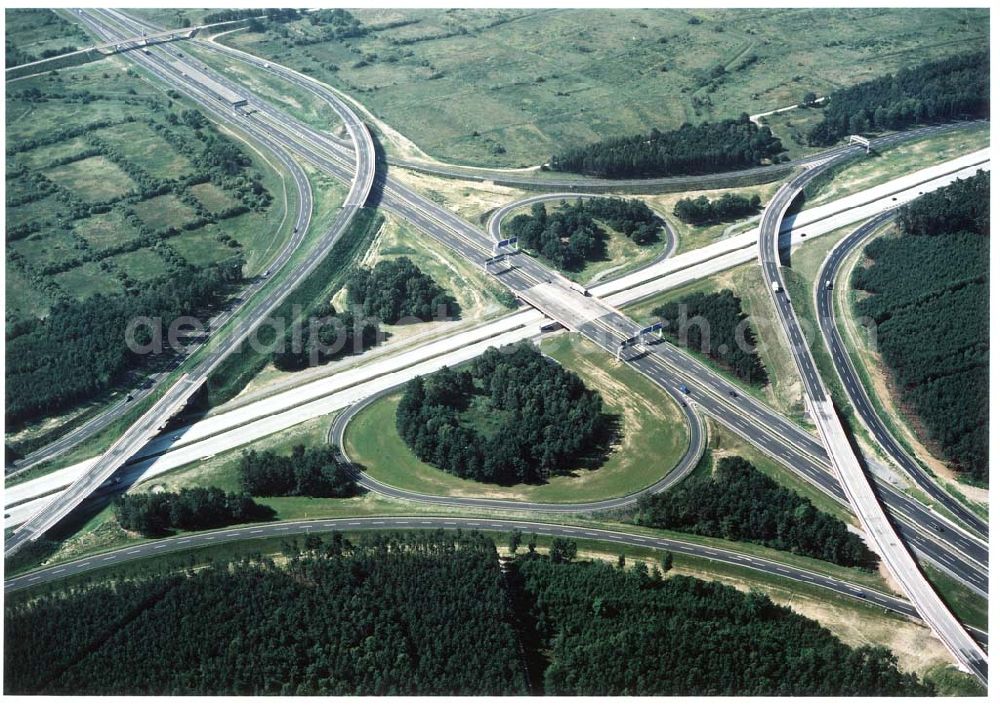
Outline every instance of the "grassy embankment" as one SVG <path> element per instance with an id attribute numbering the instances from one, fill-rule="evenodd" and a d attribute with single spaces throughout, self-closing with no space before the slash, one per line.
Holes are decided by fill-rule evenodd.
<path id="1" fill-rule="evenodd" d="M 389 151 L 415 157 L 424 152 L 445 161 L 503 167 L 537 165 L 565 146 L 692 123 L 758 113 L 798 103 L 808 90 L 824 96 L 843 84 L 845 75 L 857 83 L 921 61 L 973 50 L 988 43 L 988 24 L 984 11 L 952 10 L 857 9 L 845 10 L 566 10 L 357 10 L 354 14 L 369 30 L 366 36 L 295 46 L 294 39 L 309 39 L 323 30 L 303 20 L 281 25 L 285 38 L 276 31 L 227 34 L 224 42 L 304 71 L 357 97 L 372 111 L 375 120 L 407 137 L 386 140 Z M 711 71 L 721 64 L 725 72 L 713 81 Z"/>

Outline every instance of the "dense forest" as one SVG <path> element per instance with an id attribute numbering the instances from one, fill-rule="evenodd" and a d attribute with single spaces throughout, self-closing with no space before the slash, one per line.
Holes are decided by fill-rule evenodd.
<path id="1" fill-rule="evenodd" d="M 519 214 L 504 225 L 507 237 L 517 237 L 520 246 L 536 251 L 545 259 L 559 268 L 568 271 L 579 271 L 590 261 L 600 260 L 606 256 L 607 233 L 601 223 L 627 236 L 638 245 L 646 245 L 657 241 L 662 224 L 654 212 L 642 201 L 635 199 L 628 200 L 610 197 L 578 199 L 574 203 L 561 202 L 557 209 L 548 210 L 543 203 L 534 203 L 529 214 Z"/>
<path id="2" fill-rule="evenodd" d="M 727 457 L 719 460 L 713 475 L 692 477 L 666 493 L 642 496 L 634 510 L 627 511 L 631 520 L 642 525 L 740 541 L 747 541 L 847 566 L 874 567 L 878 557 L 868 550 L 862 539 L 848 531 L 843 522 L 818 510 L 805 498 L 781 486 L 755 468 L 751 463 L 740 457 Z"/>
<path id="3" fill-rule="evenodd" d="M 247 494 L 226 493 L 217 487 L 184 488 L 178 492 L 160 492 L 125 494 L 115 499 L 114 508 L 116 520 L 125 529 L 139 532 L 148 536 L 161 535 L 170 529 L 185 530 L 201 530 L 248 522 L 270 519 L 274 513 L 270 508 L 258 504 Z"/>
<path id="4" fill-rule="evenodd" d="M 288 457 L 269 450 L 259 452 L 252 450 L 242 453 L 239 468 L 242 487 L 245 493 L 258 497 L 291 496 L 320 497 L 351 497 L 359 492 L 349 468 L 337 461 L 337 449 L 331 446 L 312 448 L 296 445 Z"/>
<path id="5" fill-rule="evenodd" d="M 595 197 L 578 201 L 579 207 L 586 213 L 612 229 L 623 234 L 638 245 L 646 245 L 657 241 L 662 224 L 660 219 L 645 202 L 639 199 L 628 199 L 613 197 Z"/>
<path id="6" fill-rule="evenodd" d="M 229 262 L 201 269 L 191 267 L 179 270 L 169 279 L 136 286 L 135 291 L 120 295 L 97 295 L 88 299 L 57 304 L 45 320 L 26 320 L 19 325 L 18 335 L 7 339 L 5 417 L 8 425 L 16 425 L 63 410 L 73 404 L 106 390 L 143 361 L 144 356 L 130 351 L 126 338 L 128 325 L 139 317 L 147 317 L 153 328 L 142 326 L 135 328 L 136 342 L 143 346 L 160 339 L 166 348 L 168 328 L 177 317 L 198 313 L 196 307 L 206 310 L 217 307 L 232 287 L 242 279 L 242 260 L 238 258 Z"/>
<path id="7" fill-rule="evenodd" d="M 748 319 L 741 307 L 741 300 L 730 290 L 708 293 L 695 293 L 676 301 L 669 302 L 653 310 L 652 314 L 662 319 L 664 335 L 683 346 L 704 353 L 731 371 L 740 379 L 748 383 L 761 386 L 767 384 L 768 376 L 756 352 L 756 337 Z"/>
<path id="8" fill-rule="evenodd" d="M 373 268 L 359 267 L 352 272 L 347 281 L 347 298 L 351 304 L 359 306 L 365 315 L 376 317 L 381 322 L 392 325 L 414 321 L 425 321 L 452 319 L 460 317 L 460 308 L 454 297 L 435 282 L 433 278 L 421 271 L 409 258 L 400 257 L 395 259 L 379 261 Z"/>
<path id="9" fill-rule="evenodd" d="M 900 236 L 876 238 L 865 247 L 866 265 L 853 271 L 852 286 L 869 294 L 856 302 L 856 313 L 875 321 L 878 351 L 890 374 L 905 411 L 914 413 L 930 441 L 967 480 L 983 484 L 988 482 L 989 361 L 989 173 L 983 172 L 925 195 L 901 209 L 898 218 Z"/>
<path id="10" fill-rule="evenodd" d="M 601 395 L 586 388 L 579 377 L 543 356 L 528 343 L 502 350 L 491 348 L 473 362 L 470 370 L 460 372 L 444 368 L 431 376 L 414 378 L 407 384 L 397 410 L 396 423 L 400 436 L 420 460 L 464 478 L 507 485 L 544 482 L 550 475 L 582 465 L 589 457 L 602 456 L 606 447 L 609 421 L 603 413 Z"/>
<path id="11" fill-rule="evenodd" d="M 286 567 L 261 559 L 139 581 L 127 580 L 6 607 L 4 678 L 6 693 L 177 695 L 287 695 L 524 694 L 527 686 L 493 544 L 481 536 L 436 534 L 366 538 L 354 546 L 340 535 L 325 541 L 315 534 Z"/>
<path id="12" fill-rule="evenodd" d="M 971 53 L 928 62 L 868 81 L 834 91 L 827 101 L 822 121 L 811 130 L 808 138 L 811 145 L 830 145 L 848 134 L 861 134 L 869 131 L 898 130 L 922 123 L 939 122 L 962 118 L 980 118 L 989 116 L 990 61 L 988 53 Z"/>
<path id="13" fill-rule="evenodd" d="M 5 602 L 5 692 L 15 694 L 174 695 L 801 695 L 933 695 L 933 688 L 898 670 L 895 657 L 882 647 L 849 648 L 817 623 L 772 603 L 765 595 L 680 576 L 667 578 L 641 564 L 625 569 L 598 562 L 574 562 L 569 540 L 550 560 L 530 549 L 503 575 L 493 543 L 480 534 L 438 532 L 363 536 L 359 539 L 314 535 L 285 547 L 281 564 L 258 556 L 193 571 L 182 570 L 143 579 L 124 578 L 31 598 L 14 595 Z"/>
<path id="14" fill-rule="evenodd" d="M 899 673 L 895 657 L 884 647 L 849 648 L 817 623 L 773 603 L 767 596 L 756 592 L 743 593 L 722 584 L 677 575 L 665 581 L 642 565 L 623 571 L 605 563 L 556 563 L 529 556 L 517 564 L 524 595 L 514 606 L 528 612 L 542 646 L 549 650 L 550 662 L 544 673 L 544 692 L 550 695 L 671 695 L 818 696 L 933 695 L 933 688 L 921 684 L 915 675 Z"/>
<path id="15" fill-rule="evenodd" d="M 701 226 L 719 223 L 757 214 L 761 205 L 760 197 L 755 194 L 749 197 L 745 197 L 730 193 L 726 193 L 716 200 L 711 200 L 702 195 L 694 199 L 688 198 L 682 198 L 675 205 L 673 213 L 684 222 L 694 225 Z"/>
<path id="16" fill-rule="evenodd" d="M 754 167 L 766 160 L 779 161 L 785 159 L 781 142 L 768 127 L 759 127 L 743 113 L 739 118 L 697 125 L 685 124 L 677 129 L 664 132 L 654 128 L 649 134 L 607 139 L 593 144 L 569 148 L 551 158 L 548 167 L 553 170 L 573 172 L 607 178 L 647 178 L 677 175 L 702 174 Z"/>

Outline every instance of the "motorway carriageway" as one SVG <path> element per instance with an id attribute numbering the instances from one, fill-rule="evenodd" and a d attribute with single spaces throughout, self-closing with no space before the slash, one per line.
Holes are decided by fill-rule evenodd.
<path id="1" fill-rule="evenodd" d="M 284 274 L 265 297 L 248 302 L 244 308 L 249 312 L 228 330 L 209 338 L 207 354 L 173 384 L 108 450 L 65 490 L 37 507 L 5 542 L 5 555 L 12 554 L 27 542 L 33 541 L 64 517 L 108 480 L 154 436 L 186 403 L 191 394 L 197 390 L 211 372 L 315 267 L 346 230 L 354 216 L 367 199 L 373 185 L 375 170 L 374 148 L 368 130 L 344 105 L 331 103 L 351 134 L 354 150 L 352 159 L 354 170 L 349 179 L 350 187 L 343 207 L 336 215 L 333 222 L 308 258 L 292 271 Z M 79 17 L 110 39 L 114 39 L 88 14 L 78 10 Z M 152 69 L 150 56 L 135 52 L 132 56 L 139 64 Z M 266 134 L 256 136 L 262 144 L 272 146 Z"/>
<path id="2" fill-rule="evenodd" d="M 387 383 L 380 383 L 343 396 L 305 417 L 300 413 L 291 418 L 278 416 L 338 392 L 346 391 L 424 361 L 439 366 L 470 359 L 490 345 L 501 345 L 536 336 L 539 327 L 551 321 L 534 309 L 523 309 L 518 312 L 395 355 L 389 360 L 364 365 L 364 358 L 379 353 L 378 347 L 357 358 L 362 364 L 224 413 L 210 416 L 190 426 L 176 429 L 153 440 L 140 452 L 139 457 L 159 456 L 159 460 L 137 482 L 226 449 L 215 446 L 195 445 L 239 427 L 248 441 L 288 428 L 308 419 L 335 411 L 375 393 Z M 644 270 L 621 279 L 642 282 L 637 286 L 615 280 L 596 286 L 593 291 L 598 296 L 608 297 L 612 304 L 620 306 L 752 260 L 755 256 L 756 229 L 750 232 L 677 256 L 656 267 L 665 273 L 654 279 L 648 279 Z M 978 162 L 980 154 L 976 153 L 935 167 L 936 178 L 913 185 L 909 176 L 890 182 L 903 190 L 894 190 L 887 185 L 877 187 L 886 194 L 876 200 L 869 200 L 869 190 L 841 200 L 824 208 L 834 214 L 817 221 L 812 217 L 813 209 L 798 214 L 797 219 L 812 222 L 808 236 L 794 241 L 796 245 L 918 197 L 918 192 L 929 191 L 988 167 Z M 16 505 L 67 486 L 96 459 L 90 459 L 5 489 L 5 512 Z M 472 352 L 452 358 L 441 358 L 446 354 L 485 341 Z M 248 422 L 266 418 L 269 423 L 263 430 L 245 428 Z M 175 462 L 172 455 L 189 446 L 189 452 Z M 865 205 L 852 208 L 854 201 Z M 728 241 L 737 241 L 734 249 Z"/>
<path id="3" fill-rule="evenodd" d="M 311 418 L 340 409 L 379 392 L 389 386 L 401 384 L 416 374 L 429 374 L 444 364 L 451 364 L 474 357 L 490 346 L 515 342 L 537 334 L 536 326 L 546 322 L 545 316 L 527 310 L 485 325 L 468 333 L 481 335 L 480 342 L 445 356 L 433 358 L 414 367 L 414 356 L 448 350 L 455 338 L 446 339 L 393 359 L 395 368 L 365 366 L 336 375 L 275 397 L 225 414 L 209 418 L 189 428 L 155 440 L 144 452 L 152 454 L 171 446 L 177 447 L 164 454 L 132 465 L 123 486 L 145 479 L 294 425 Z M 810 467 L 816 478 L 829 482 L 829 469 L 806 457 L 783 456 L 782 461 L 800 471 Z M 977 573 L 969 567 L 963 567 L 946 554 L 935 561 L 939 567 L 958 578 Z M 975 545 L 959 533 L 951 533 L 949 543 L 981 560 L 985 555 L 975 553 Z M 38 493 L 38 484 L 45 481 L 48 476 L 11 488 L 16 497 L 26 498 Z M 936 553 L 925 538 L 911 531 L 909 539 L 933 560 Z M 912 503 L 909 514 L 922 511 L 926 515 L 919 524 L 944 523 L 940 517 L 928 514 L 920 504 Z M 303 402 L 314 395 L 305 393 L 306 388 L 316 388 L 325 385 L 320 397 Z M 907 200 L 916 197 L 916 186 L 905 192 L 899 192 L 897 199 Z M 21 510 L 16 506 L 7 509 L 8 522 L 16 520 Z M 986 577 L 984 570 L 973 587 L 985 592 Z M 820 223 L 813 230 L 817 236 L 825 229 Z M 55 473 L 73 472 L 72 467 Z M 35 490 L 22 489 L 30 483 Z M 745 435 L 747 429 L 733 429 Z M 919 188 L 932 188 L 930 182 Z M 887 204 L 896 203 L 887 197 Z M 938 177 L 943 182 L 948 177 Z"/>
<path id="4" fill-rule="evenodd" d="M 245 525 L 142 542 L 115 550 L 91 555 L 74 561 L 33 570 L 6 580 L 3 592 L 9 593 L 129 562 L 238 541 L 330 532 L 429 530 L 474 530 L 497 533 L 518 530 L 550 537 L 566 537 L 582 541 L 602 541 L 633 546 L 653 551 L 667 551 L 730 565 L 796 581 L 879 607 L 887 611 L 920 620 L 912 606 L 903 599 L 860 585 L 779 562 L 722 548 L 680 540 L 661 538 L 635 533 L 524 520 L 488 519 L 449 517 L 399 517 L 387 516 L 289 521 L 260 525 Z M 970 627 L 970 631 L 985 645 L 988 639 L 987 632 Z"/>
<path id="5" fill-rule="evenodd" d="M 911 549 L 901 537 L 861 463 L 860 455 L 853 447 L 844 423 L 839 417 L 826 390 L 787 291 L 780 255 L 780 234 L 782 217 L 793 201 L 812 179 L 845 157 L 836 157 L 824 164 L 806 170 L 781 186 L 768 205 L 761 219 L 759 243 L 759 262 L 765 286 L 773 286 L 771 301 L 776 311 L 804 387 L 806 407 L 815 422 L 843 490 L 868 539 L 882 559 L 882 565 L 903 589 L 921 616 L 962 667 L 972 673 L 985 685 L 988 679 L 988 657 L 958 620 L 921 570 Z M 952 510 L 960 516 L 971 513 L 963 504 Z M 985 533 L 985 524 L 974 515 L 981 527 L 970 521 L 970 526 Z M 953 507 L 957 500 L 947 496 Z M 934 491 L 946 492 L 935 485 Z"/>
<path id="6" fill-rule="evenodd" d="M 459 233 L 464 229 L 470 231 L 470 235 L 476 235 L 475 229 L 471 229 L 463 222 L 458 221 L 449 213 L 443 212 L 435 216 L 431 215 L 431 228 L 427 229 L 427 225 L 425 222 L 425 229 L 430 230 L 434 230 L 444 225 L 445 231 L 450 227 L 459 229 L 455 233 Z M 423 209 L 421 205 L 422 199 L 411 194 L 407 197 L 405 188 L 399 191 L 403 194 L 402 205 L 404 209 L 409 208 L 409 215 L 419 218 L 429 215 L 429 211 Z M 926 133 L 951 128 L 945 127 L 930 128 L 914 131 L 914 134 L 921 133 Z M 447 236 L 452 239 L 452 244 L 457 244 L 461 246 L 460 250 L 465 246 L 462 242 L 462 236 L 459 234 L 458 241 L 454 240 L 454 236 Z M 545 271 L 538 268 L 536 263 L 525 263 L 529 269 L 539 269 L 544 277 Z M 772 420 L 775 424 L 788 426 L 788 425 L 779 419 Z M 478 248 L 484 247 L 477 243 L 476 247 L 471 251 L 473 255 L 478 253 Z M 433 211 L 440 210 L 432 205 L 426 207 Z M 447 220 L 457 221 L 450 224 L 446 223 Z M 406 198 L 415 199 L 414 201 L 407 202 Z M 515 286 L 515 290 L 523 287 L 523 282 L 521 286 Z M 791 428 L 790 433 L 799 431 Z M 534 278 L 537 282 L 539 275 L 535 275 Z M 443 221 L 436 220 L 439 216 Z M 279 122 L 283 119 L 278 116 Z M 622 320 L 621 324 L 628 323 Z M 705 373 L 710 375 L 710 370 Z M 527 283 L 531 284 L 530 278 Z M 441 236 L 441 232 L 436 235 Z"/>
<path id="7" fill-rule="evenodd" d="M 441 211 L 433 204 L 426 204 L 420 205 L 422 200 L 414 194 L 408 194 L 407 189 L 399 189 L 399 194 L 390 194 L 397 199 L 395 205 L 403 210 L 405 217 L 415 221 L 419 221 L 426 231 L 473 259 L 477 256 L 482 256 L 482 250 L 489 247 L 478 242 L 478 238 L 481 234 L 464 222 L 457 219 L 452 214 L 445 212 L 436 217 L 428 212 Z M 274 115 L 274 111 L 267 107 L 266 109 L 275 121 L 276 126 L 280 129 L 287 129 L 284 119 L 280 114 Z M 531 285 L 531 279 L 538 281 L 547 274 L 546 270 L 537 267 L 536 263 L 527 263 L 528 267 L 541 270 L 541 274 L 535 274 L 533 278 L 529 276 L 526 284 Z M 465 235 L 460 235 L 457 240 L 446 237 L 442 234 L 449 232 L 449 229 L 455 229 L 456 234 L 466 230 Z M 797 433 L 801 430 L 789 426 L 780 419 L 774 419 L 775 423 L 786 426 L 785 432 Z M 338 171 L 339 165 L 331 167 L 328 163 L 320 161 L 320 166 L 330 169 L 339 176 L 344 176 Z M 524 280 L 509 283 L 517 290 L 522 289 L 526 286 Z M 923 129 L 914 133 L 925 133 L 929 130 L 958 129 L 949 126 L 944 127 Z M 659 375 L 661 383 L 669 383 L 669 379 Z M 619 328 L 631 325 L 626 322 L 618 322 Z M 474 241 L 477 243 L 469 250 L 469 243 Z M 704 370 L 699 372 L 711 375 L 711 371 Z M 306 157 L 315 157 L 314 153 L 309 152 Z M 315 86 L 308 84 L 310 90 L 315 90 Z M 172 62 L 171 66 L 176 67 L 176 62 Z M 728 411 L 719 409 L 723 414 Z M 668 387 L 668 391 L 675 388 Z M 734 431 L 742 432 L 734 428 Z M 444 221 L 438 220 L 443 217 Z"/>
<path id="8" fill-rule="evenodd" d="M 605 345 L 607 335 L 627 336 L 633 323 L 611 310 L 602 316 L 600 310 L 586 315 L 595 325 L 584 327 L 577 324 L 581 311 L 586 312 L 587 305 L 598 310 L 597 302 L 573 295 L 571 287 L 545 286 L 541 282 L 553 283 L 552 274 L 532 260 L 496 276 L 520 296 L 550 313 L 561 314 L 561 321 L 570 328 L 588 331 L 599 345 Z M 409 191 L 406 187 L 397 183 L 390 176 L 385 179 L 385 205 L 398 211 L 409 221 L 475 263 L 489 253 L 489 244 L 479 242 L 482 234 L 447 211 Z M 337 153 L 332 163 L 318 156 L 333 140 L 279 111 L 267 103 L 254 100 L 254 107 L 280 131 L 284 131 L 292 141 L 288 146 L 294 150 L 299 139 L 313 147 L 299 153 L 334 175 L 343 178 L 342 167 L 336 162 L 345 158 Z M 314 93 L 332 104 L 335 91 L 276 64 L 269 64 L 258 57 L 213 44 L 212 49 L 236 56 L 242 60 L 274 73 Z M 969 124 L 933 126 L 880 138 L 875 142 L 882 147 L 919 136 L 966 128 Z M 838 160 L 857 153 L 858 149 L 836 148 L 823 153 L 831 159 Z M 238 90 L 242 88 L 219 75 L 220 82 Z M 812 165 L 823 162 L 823 155 L 813 155 L 809 159 Z M 647 363 L 635 365 L 640 368 L 649 367 Z"/>

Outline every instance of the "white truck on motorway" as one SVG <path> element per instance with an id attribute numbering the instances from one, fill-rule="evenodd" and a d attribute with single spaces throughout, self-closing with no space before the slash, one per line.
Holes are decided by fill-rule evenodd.
<path id="1" fill-rule="evenodd" d="M 781 287 L 778 281 L 773 281 L 772 280 L 771 285 L 773 292 L 778 293 L 781 291 Z"/>

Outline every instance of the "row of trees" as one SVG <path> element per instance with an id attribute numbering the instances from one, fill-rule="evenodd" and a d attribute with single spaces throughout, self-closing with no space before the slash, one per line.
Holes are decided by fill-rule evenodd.
<path id="1" fill-rule="evenodd" d="M 241 345 L 213 372 L 208 381 L 208 396 L 211 404 L 218 404 L 234 395 L 271 361 L 281 369 L 298 369 L 336 357 L 361 352 L 378 341 L 378 331 L 372 322 L 347 316 L 337 316 L 329 302 L 335 292 L 345 285 L 351 263 L 362 256 L 378 231 L 383 220 L 374 208 L 363 208 L 353 220 L 347 230 L 303 281 L 278 304 L 269 319 L 290 329 L 275 332 L 267 321 L 252 334 L 263 346 Z M 321 342 L 332 338 L 334 345 L 320 346 Z M 294 355 L 286 358 L 279 357 L 289 352 Z"/>
<path id="2" fill-rule="evenodd" d="M 559 563 L 528 555 L 516 563 L 517 573 L 509 575 L 517 615 L 524 613 L 522 643 L 539 645 L 538 653 L 548 657 L 543 679 L 545 695 L 580 696 L 930 696 L 935 691 L 912 674 L 900 673 L 896 657 L 883 647 L 850 648 L 817 623 L 774 603 L 761 592 L 744 593 L 723 584 L 679 575 L 663 580 L 657 567 L 650 572 L 643 563 L 624 571 L 602 562 Z"/>
<path id="3" fill-rule="evenodd" d="M 337 461 L 337 448 L 330 446 L 306 448 L 302 445 L 296 445 L 287 457 L 268 450 L 260 452 L 252 450 L 245 452 L 241 457 L 239 467 L 242 490 L 249 495 L 258 497 L 293 496 L 318 497 L 349 497 L 357 494 L 359 490 L 349 467 Z"/>
<path id="4" fill-rule="evenodd" d="M 196 572 L 168 574 L 140 580 L 119 580 L 30 600 L 5 602 L 5 627 L 8 649 L 4 662 L 5 692 L 19 694 L 169 695 L 445 695 L 526 694 L 527 682 L 492 542 L 480 535 L 436 533 L 363 537 L 353 543 L 341 535 L 308 537 L 304 547 L 286 547 L 287 563 L 281 566 L 261 557 L 212 566 Z"/>
<path id="5" fill-rule="evenodd" d="M 545 259 L 561 269 L 569 271 L 579 271 L 590 261 L 603 259 L 606 255 L 607 234 L 601 223 L 627 236 L 638 245 L 647 245 L 658 240 L 662 223 L 653 211 L 639 199 L 601 198 L 579 199 L 571 203 L 561 202 L 558 208 L 549 211 L 541 202 L 532 205 L 530 214 L 519 214 L 504 225 L 507 237 L 517 237 L 520 246 L 536 251 Z"/>
<path id="6" fill-rule="evenodd" d="M 759 127 L 744 113 L 739 118 L 697 125 L 686 123 L 677 129 L 664 132 L 654 128 L 649 134 L 606 139 L 593 144 L 569 148 L 551 158 L 548 167 L 553 170 L 573 172 L 608 178 L 645 178 L 710 173 L 759 166 L 764 160 L 777 161 L 785 159 L 780 139 L 774 136 L 768 127 Z"/>
<path id="7" fill-rule="evenodd" d="M 825 106 L 823 120 L 810 131 L 808 138 L 811 145 L 829 145 L 849 134 L 859 134 L 871 130 L 898 130 L 920 123 L 945 121 L 960 118 L 989 117 L 990 62 L 988 53 L 978 52 L 928 62 L 833 92 Z"/>
<path id="8" fill-rule="evenodd" d="M 714 224 L 756 214 L 759 210 L 761 205 L 760 197 L 756 194 L 746 197 L 731 193 L 727 193 L 713 201 L 702 195 L 694 199 L 688 198 L 679 199 L 674 208 L 673 214 L 687 223 L 699 226 Z"/>
<path id="9" fill-rule="evenodd" d="M 138 317 L 150 317 L 154 329 L 144 326 L 136 329 L 135 342 L 141 346 L 150 344 L 155 338 L 166 342 L 169 325 L 178 317 L 196 313 L 195 307 L 210 308 L 219 304 L 231 287 L 242 279 L 242 261 L 237 259 L 204 269 L 189 268 L 175 272 L 171 279 L 138 286 L 136 293 L 106 296 L 99 294 L 86 300 L 56 304 L 46 319 L 19 326 L 19 336 L 7 341 L 5 380 L 6 384 L 5 417 L 8 424 L 18 425 L 44 415 L 55 413 L 110 388 L 130 369 L 143 363 L 143 357 L 131 351 L 125 336 L 130 323 Z"/>
<path id="10" fill-rule="evenodd" d="M 221 10 L 203 15 L 203 23 L 208 24 L 246 19 L 261 18 L 277 22 L 283 22 L 294 21 L 300 17 L 300 10 L 288 8 L 262 8 L 258 9 L 247 8 L 241 9 Z"/>
<path id="11" fill-rule="evenodd" d="M 380 261 L 371 268 L 359 267 L 352 272 L 347 282 L 347 298 L 350 303 L 359 306 L 365 315 L 377 317 L 380 321 L 390 324 L 459 318 L 460 307 L 454 297 L 435 282 L 433 278 L 423 272 L 407 256 L 394 259 Z"/>
<path id="12" fill-rule="evenodd" d="M 878 351 L 888 369 L 904 410 L 914 413 L 932 445 L 970 482 L 988 484 L 989 354 L 989 173 L 983 172 L 926 195 L 900 210 L 898 221 L 902 236 L 878 238 L 865 247 L 866 265 L 853 271 L 852 286 L 870 294 L 857 300 L 856 313 L 874 322 Z"/>
<path id="13" fill-rule="evenodd" d="M 664 335 L 682 346 L 699 351 L 722 364 L 740 379 L 748 383 L 762 386 L 768 383 L 768 377 L 756 350 L 756 337 L 749 319 L 742 310 L 741 301 L 730 289 L 717 292 L 692 294 L 677 301 L 671 301 L 654 309 L 652 313 L 663 320 Z"/>
<path id="14" fill-rule="evenodd" d="M 719 460 L 712 477 L 695 476 L 665 494 L 644 495 L 630 514 L 633 521 L 642 525 L 740 541 L 747 541 L 847 566 L 874 567 L 878 559 L 857 535 L 852 534 L 840 520 L 818 510 L 805 498 L 781 486 L 755 468 L 751 463 L 740 457 L 729 457 Z"/>
<path id="15" fill-rule="evenodd" d="M 608 423 L 599 394 L 586 388 L 580 378 L 542 355 L 528 343 L 500 351 L 492 347 L 474 362 L 470 371 L 459 372 L 446 368 L 426 378 L 417 377 L 407 384 L 397 410 L 396 425 L 401 438 L 421 460 L 464 478 L 507 485 L 544 482 L 551 474 L 577 467 L 586 461 L 585 455 L 601 455 L 606 451 Z M 478 430 L 477 425 L 493 430 L 488 435 Z M 475 414 L 469 411 L 475 400 Z"/>
<path id="16" fill-rule="evenodd" d="M 163 492 L 124 494 L 115 499 L 114 510 L 116 520 L 125 529 L 135 531 L 147 536 L 161 535 L 171 529 L 184 530 L 202 530 L 242 523 L 270 519 L 274 514 L 271 508 L 257 504 L 248 494 L 227 493 L 216 487 L 184 488 L 178 492 Z"/>

